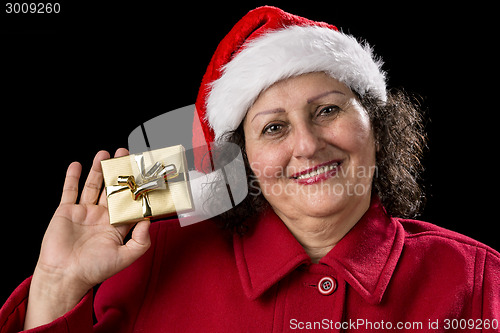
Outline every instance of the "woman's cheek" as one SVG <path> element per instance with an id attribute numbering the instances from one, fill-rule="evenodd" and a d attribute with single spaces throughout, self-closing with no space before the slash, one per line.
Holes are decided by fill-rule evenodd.
<path id="1" fill-rule="evenodd" d="M 250 166 L 253 172 L 257 178 L 261 183 L 266 183 L 273 182 L 280 178 L 286 177 L 286 159 L 283 155 L 283 151 L 271 149 L 269 149 L 263 146 L 262 148 L 252 152 L 251 154 L 247 154 L 249 161 Z"/>
<path id="2" fill-rule="evenodd" d="M 357 117 L 353 116 L 347 117 L 338 122 L 335 127 L 331 129 L 330 138 L 330 144 L 335 146 L 349 156 L 350 163 L 350 167 L 355 168 L 362 166 L 370 165 L 375 163 L 374 159 L 375 153 L 375 141 L 369 120 L 358 115 Z"/>

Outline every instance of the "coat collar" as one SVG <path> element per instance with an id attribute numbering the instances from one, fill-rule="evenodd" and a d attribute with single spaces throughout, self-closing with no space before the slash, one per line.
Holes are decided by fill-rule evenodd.
<path id="1" fill-rule="evenodd" d="M 368 302 L 372 304 L 380 303 L 395 268 L 403 247 L 404 239 L 404 232 L 402 226 L 394 219 L 388 217 L 378 198 L 374 197 L 368 210 L 360 220 L 349 232 L 320 262 L 331 267 L 340 276 Z M 242 237 L 234 235 L 234 251 L 243 288 L 248 298 L 254 300 L 275 284 L 302 264 L 311 265 L 310 258 L 277 215 L 270 208 L 255 219 L 252 232 Z"/>

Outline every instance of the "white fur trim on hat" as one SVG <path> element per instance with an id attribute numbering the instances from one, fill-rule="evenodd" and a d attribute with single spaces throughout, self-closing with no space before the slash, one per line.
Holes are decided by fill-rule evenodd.
<path id="1" fill-rule="evenodd" d="M 343 83 L 362 96 L 368 94 L 385 102 L 387 98 L 385 79 L 385 74 L 381 69 L 382 61 L 375 59 L 368 44 L 360 45 L 354 37 L 342 33 L 328 28 L 313 26 L 294 26 L 270 32 L 251 41 L 244 45 L 242 49 L 231 61 L 224 66 L 222 76 L 212 83 L 206 106 L 207 110 L 206 117 L 215 134 L 215 140 L 219 139 L 225 132 L 235 130 L 240 124 L 260 93 L 278 81 L 303 74 L 314 72 L 324 72 Z"/>

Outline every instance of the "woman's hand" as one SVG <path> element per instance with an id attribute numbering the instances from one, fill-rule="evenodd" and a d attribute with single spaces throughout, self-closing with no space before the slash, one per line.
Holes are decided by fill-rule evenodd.
<path id="1" fill-rule="evenodd" d="M 95 157 L 78 204 L 76 202 L 78 195 L 78 184 L 82 167 L 78 162 L 73 162 L 68 168 L 60 204 L 51 220 L 44 237 L 38 262 L 33 277 L 30 289 L 28 308 L 25 323 L 25 330 L 51 322 L 73 308 L 90 289 L 128 266 L 146 252 L 150 245 L 149 228 L 149 221 L 142 221 L 136 224 L 130 240 L 123 244 L 124 239 L 133 225 L 111 226 L 109 220 L 105 191 L 100 195 L 103 179 L 100 161 L 110 157 L 106 151 L 100 151 Z M 115 157 L 127 155 L 128 151 L 124 148 L 117 150 Z"/>

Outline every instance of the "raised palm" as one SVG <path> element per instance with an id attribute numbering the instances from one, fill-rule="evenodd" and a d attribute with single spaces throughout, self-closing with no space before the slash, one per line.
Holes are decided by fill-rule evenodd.
<path id="1" fill-rule="evenodd" d="M 78 183 L 81 172 L 81 165 L 75 161 L 68 167 L 61 202 L 51 221 L 44 237 L 37 268 L 45 273 L 59 275 L 71 280 L 84 291 L 103 281 L 126 267 L 143 254 L 149 246 L 148 221 L 139 222 L 133 232 L 132 237 L 125 245 L 123 241 L 130 229 L 131 225 L 114 226 L 110 225 L 105 193 L 100 194 L 103 180 L 101 170 L 100 161 L 110 157 L 107 152 L 102 151 L 97 154 L 93 162 L 92 168 L 88 176 L 78 204 L 76 202 L 78 195 Z M 119 149 L 114 157 L 127 155 L 128 151 L 124 149 Z"/>

